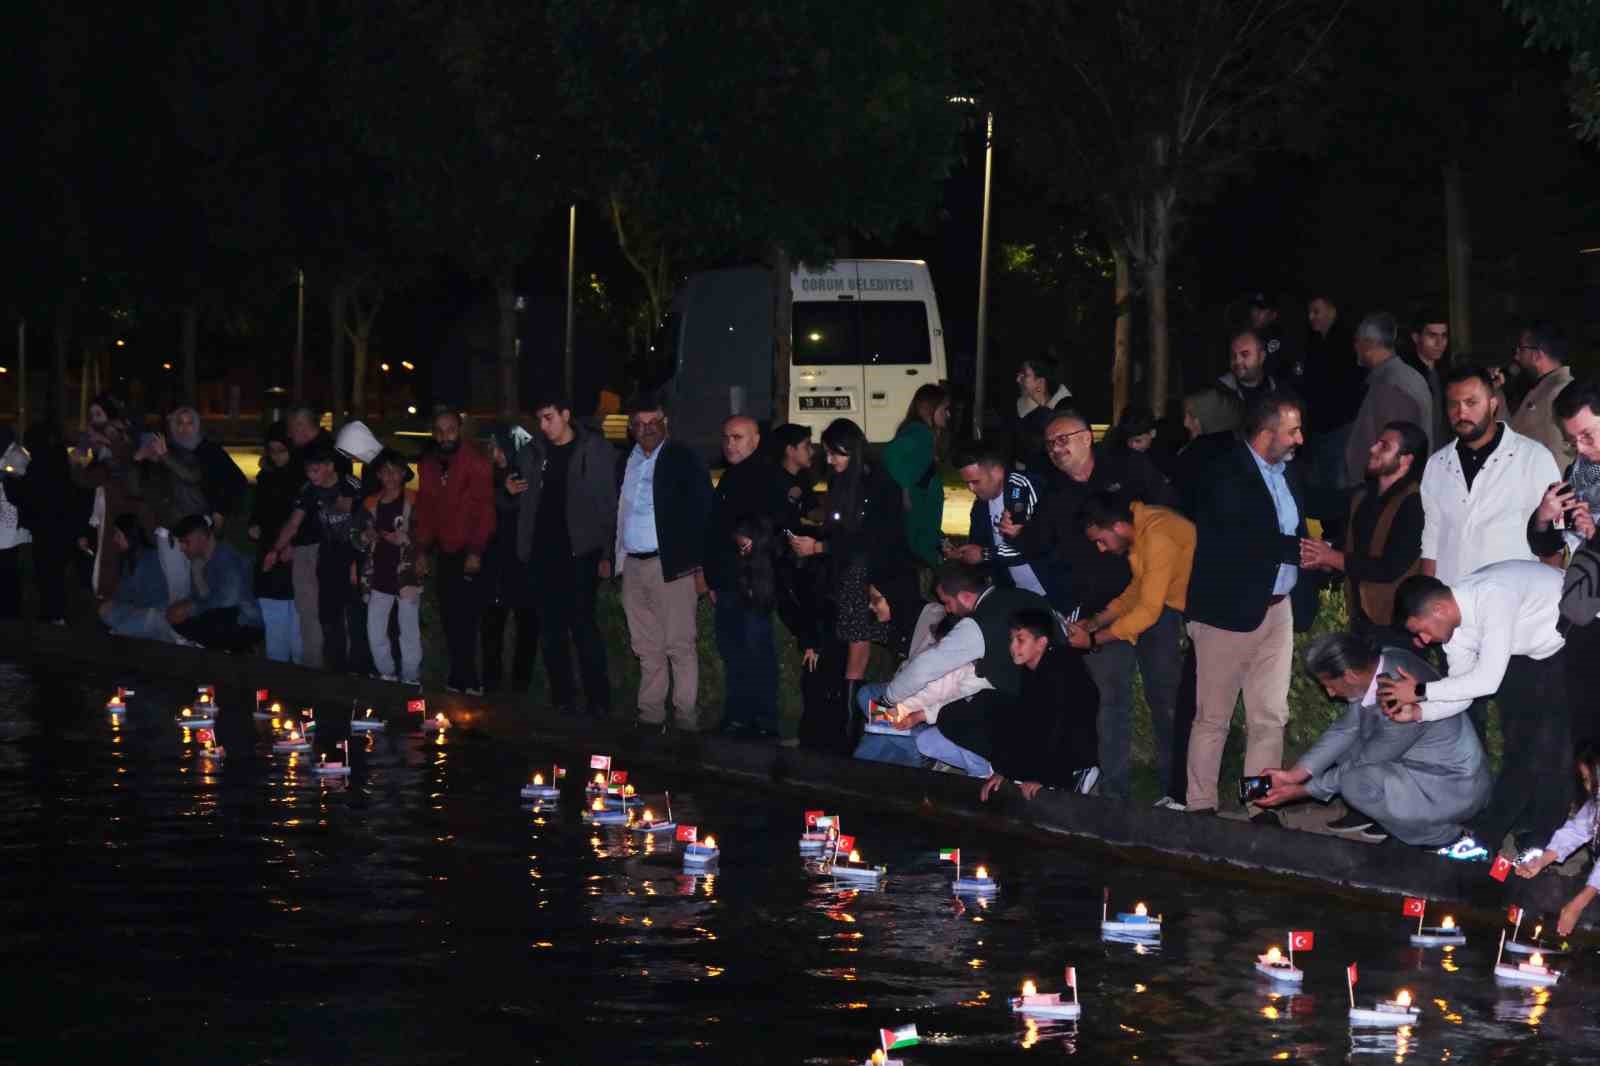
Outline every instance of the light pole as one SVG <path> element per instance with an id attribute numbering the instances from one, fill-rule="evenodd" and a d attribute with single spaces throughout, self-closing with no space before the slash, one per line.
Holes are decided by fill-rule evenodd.
<path id="1" fill-rule="evenodd" d="M 565 324 L 564 365 L 564 393 L 569 403 L 573 402 L 574 376 L 574 326 L 576 213 L 576 203 L 569 208 L 569 224 Z"/>
<path id="2" fill-rule="evenodd" d="M 993 140 L 994 125 L 992 112 L 985 112 L 985 144 L 983 198 L 980 245 L 980 264 L 976 340 L 973 424 L 974 439 L 982 439 L 986 386 L 988 277 Z"/>

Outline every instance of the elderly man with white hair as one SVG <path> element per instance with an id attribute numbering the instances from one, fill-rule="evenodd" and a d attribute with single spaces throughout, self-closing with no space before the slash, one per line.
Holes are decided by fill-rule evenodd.
<path id="1" fill-rule="evenodd" d="M 1364 479 L 1370 450 L 1388 424 L 1405 420 L 1421 427 L 1428 433 L 1430 450 L 1439 443 L 1433 439 L 1435 415 L 1430 387 L 1423 376 L 1396 355 L 1395 344 L 1397 326 L 1393 315 L 1380 312 L 1364 316 L 1357 328 L 1354 341 L 1355 359 L 1368 370 L 1366 390 L 1352 426 L 1345 450 L 1345 485 L 1360 485 Z"/>

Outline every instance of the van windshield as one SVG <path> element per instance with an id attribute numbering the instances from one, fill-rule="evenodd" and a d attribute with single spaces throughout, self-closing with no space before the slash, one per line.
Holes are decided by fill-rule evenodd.
<path id="1" fill-rule="evenodd" d="M 872 301 L 848 302 L 796 301 L 793 306 L 793 361 L 795 365 L 881 365 L 930 364 L 931 354 L 926 304 L 918 301 Z"/>

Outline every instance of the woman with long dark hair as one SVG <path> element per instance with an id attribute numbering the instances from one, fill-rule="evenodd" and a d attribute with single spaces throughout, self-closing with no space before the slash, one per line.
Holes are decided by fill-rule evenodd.
<path id="1" fill-rule="evenodd" d="M 928 382 L 917 389 L 894 439 L 883 450 L 883 463 L 885 470 L 901 490 L 906 538 L 911 553 L 924 565 L 936 567 L 941 560 L 941 525 L 944 495 L 937 464 L 950 412 L 949 395 L 943 386 Z"/>
<path id="2" fill-rule="evenodd" d="M 889 568 L 897 561 L 909 566 L 899 489 L 885 471 L 868 458 L 866 436 L 856 422 L 836 418 L 824 431 L 821 438 L 830 472 L 824 507 L 824 525 L 816 537 L 791 535 L 788 542 L 797 556 L 825 555 L 829 562 L 826 585 L 834 610 L 834 627 L 837 638 L 848 645 L 845 667 L 846 700 L 839 712 L 839 732 L 848 732 L 856 685 L 864 679 L 872 642 L 890 644 L 895 637 L 887 624 L 878 620 L 867 603 L 868 574 Z"/>

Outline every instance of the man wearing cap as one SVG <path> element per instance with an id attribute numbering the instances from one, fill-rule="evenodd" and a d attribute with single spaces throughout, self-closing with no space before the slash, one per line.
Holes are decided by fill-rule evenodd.
<path id="1" fill-rule="evenodd" d="M 1305 368 L 1300 352 L 1287 343 L 1280 324 L 1276 301 L 1269 293 L 1259 291 L 1252 294 L 1249 300 L 1249 316 L 1250 328 L 1260 340 L 1266 362 L 1265 371 L 1267 376 L 1278 384 L 1300 391 Z"/>

